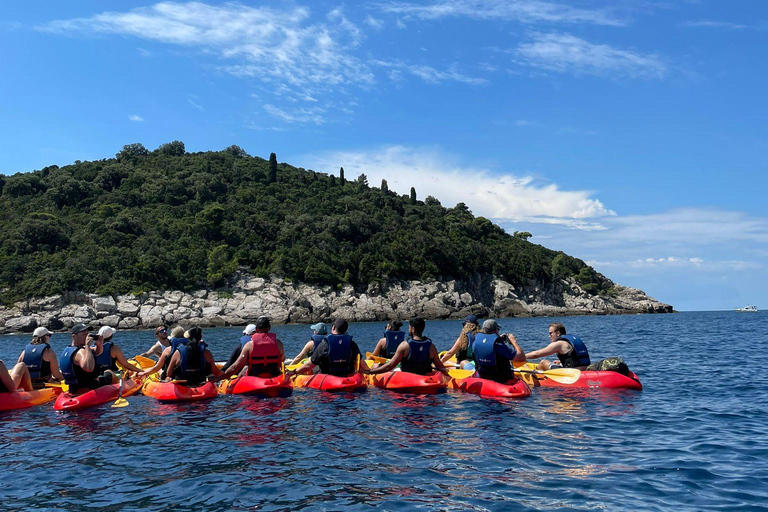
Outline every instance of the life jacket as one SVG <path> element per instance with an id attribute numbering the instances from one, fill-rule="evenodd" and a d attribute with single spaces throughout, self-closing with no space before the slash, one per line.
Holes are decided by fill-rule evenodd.
<path id="1" fill-rule="evenodd" d="M 472 346 L 474 339 L 475 334 L 468 332 L 464 334 L 466 334 L 467 338 L 467 346 L 458 350 L 456 354 L 456 361 L 459 363 L 464 360 L 468 360 L 471 361 L 473 357 Z"/>
<path id="2" fill-rule="evenodd" d="M 311 337 L 312 342 L 313 340 L 314 345 L 313 349 L 309 352 L 308 356 L 312 356 L 311 355 L 317 348 L 324 339 L 326 339 L 327 335 L 315 334 L 314 333 Z"/>
<path id="3" fill-rule="evenodd" d="M 559 337 L 558 340 L 563 340 L 567 342 L 572 346 L 572 350 L 566 354 L 558 354 L 558 358 L 564 368 L 573 368 L 585 366 L 589 366 L 591 362 L 587 348 L 583 342 L 578 336 L 566 334 Z"/>
<path id="4" fill-rule="evenodd" d="M 69 345 L 63 352 L 59 360 L 60 368 L 65 383 L 70 389 L 70 393 L 84 387 L 94 389 L 99 386 L 98 379 L 98 374 L 95 370 L 91 372 L 87 372 L 79 366 L 75 364 L 74 359 L 77 352 L 84 347 Z"/>
<path id="5" fill-rule="evenodd" d="M 101 374 L 108 370 L 114 371 L 118 371 L 118 368 L 116 364 L 116 359 L 112 358 L 111 353 L 111 348 L 115 345 L 111 342 L 104 342 L 102 353 L 98 356 L 96 356 L 96 368 L 95 370 L 96 374 Z"/>
<path id="6" fill-rule="evenodd" d="M 471 347 L 472 347 L 473 356 L 479 368 L 482 367 L 496 367 L 497 360 L 494 347 L 496 339 L 498 339 L 498 335 L 494 333 L 490 334 L 484 333 L 477 333 L 474 337 Z"/>
<path id="7" fill-rule="evenodd" d="M 199 357 L 195 358 L 192 353 L 188 344 L 179 345 L 177 349 L 180 354 L 180 364 L 173 377 L 178 379 L 185 380 L 192 384 L 197 384 L 205 381 L 208 375 L 208 364 L 205 358 L 205 343 L 199 342 Z"/>
<path id="8" fill-rule="evenodd" d="M 38 344 L 29 343 L 25 348 L 23 361 L 26 365 L 29 371 L 30 377 L 33 380 L 43 380 L 51 377 L 50 363 L 43 360 L 43 357 L 45 350 L 51 348 L 48 343 Z"/>
<path id="9" fill-rule="evenodd" d="M 408 356 L 401 363 L 401 371 L 425 375 L 432 372 L 431 358 L 430 351 L 431 353 L 432 341 L 428 338 L 421 340 L 413 340 L 408 341 L 410 352 Z"/>
<path id="10" fill-rule="evenodd" d="M 279 372 L 283 358 L 280 353 L 277 343 L 277 338 L 275 333 L 255 333 L 251 336 L 252 348 L 248 363 L 249 369 L 248 374 L 253 376 L 259 373 L 266 372 L 275 375 Z"/>
<path id="11" fill-rule="evenodd" d="M 241 348 L 245 346 L 245 344 L 251 341 L 251 336 L 247 335 L 243 335 L 240 339 Z"/>
<path id="12" fill-rule="evenodd" d="M 394 355 L 398 347 L 405 339 L 406 333 L 402 331 L 385 330 L 384 335 L 386 339 L 386 344 L 383 353 L 383 357 L 388 358 L 392 358 Z"/>
<path id="13" fill-rule="evenodd" d="M 332 334 L 325 337 L 329 347 L 328 357 L 329 359 L 329 368 L 328 373 L 337 376 L 347 376 L 352 370 L 352 352 L 351 348 L 352 336 L 348 334 L 338 335 L 340 334 Z"/>

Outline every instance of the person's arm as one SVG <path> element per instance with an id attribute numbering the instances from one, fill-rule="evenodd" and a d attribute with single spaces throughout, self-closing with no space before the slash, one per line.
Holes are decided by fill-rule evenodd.
<path id="1" fill-rule="evenodd" d="M 168 368 L 166 372 L 166 380 L 173 380 L 172 376 L 177 368 L 180 364 L 181 360 L 181 353 L 178 351 L 176 351 L 171 358 Z"/>
<path id="2" fill-rule="evenodd" d="M 56 355 L 52 348 L 49 348 L 44 351 L 43 359 L 49 363 L 51 374 L 56 380 L 63 381 L 64 379 L 63 375 L 61 374 Z"/>
<path id="3" fill-rule="evenodd" d="M 442 356 L 441 361 L 443 363 L 447 361 L 457 353 L 460 347 L 461 338 L 461 334 L 457 339 L 454 344 L 449 351 L 448 351 Z M 459 362 L 458 360 L 457 363 Z"/>
<path id="4" fill-rule="evenodd" d="M 165 347 L 158 341 L 147 351 L 139 355 L 141 357 L 148 357 L 151 355 L 155 355 L 159 357 L 162 356 L 162 352 L 164 351 Z"/>
<path id="5" fill-rule="evenodd" d="M 25 350 L 23 350 L 19 356 L 19 357 L 16 364 L 17 364 L 24 361 L 23 360 L 25 355 Z"/>
<path id="6" fill-rule="evenodd" d="M 515 349 L 515 355 L 512 361 L 518 362 L 522 362 L 526 361 L 526 356 L 524 352 L 518 343 L 514 335 L 510 334 L 506 334 L 505 337 Z"/>
<path id="7" fill-rule="evenodd" d="M 248 342 L 242 349 L 238 358 L 226 371 L 217 375 L 212 379 L 208 379 L 214 382 L 226 379 L 237 373 L 243 368 L 250 357 L 253 345 L 252 342 Z"/>
<path id="8" fill-rule="evenodd" d="M 309 361 L 308 361 L 298 368 L 291 371 L 293 375 L 311 373 L 315 366 L 318 366 L 321 359 L 328 357 L 329 349 L 327 340 L 323 340 L 313 351 Z"/>
<path id="9" fill-rule="evenodd" d="M 112 345 L 110 355 L 110 357 L 114 357 L 121 366 L 126 369 L 132 372 L 137 373 L 142 372 L 142 369 L 135 366 L 129 362 L 127 360 L 123 354 L 121 349 L 117 345 Z"/>
<path id="10" fill-rule="evenodd" d="M 170 346 L 164 350 L 159 359 L 154 366 L 148 369 L 141 371 L 139 374 L 140 377 L 145 377 L 154 373 L 160 370 L 163 366 L 166 360 L 170 356 L 171 348 Z"/>
<path id="11" fill-rule="evenodd" d="M 295 357 L 293 359 L 289 364 L 292 365 L 296 364 L 306 357 L 306 356 L 314 346 L 314 341 L 310 340 L 310 341 L 306 343 L 301 352 Z"/>
<path id="12" fill-rule="evenodd" d="M 398 347 L 393 357 L 386 363 L 368 371 L 369 374 L 378 374 L 387 372 L 393 369 L 406 357 L 407 357 L 410 351 L 410 347 L 408 343 L 404 341 Z"/>
<path id="13" fill-rule="evenodd" d="M 284 346 L 282 342 L 278 339 L 276 341 L 280 353 L 281 361 L 284 362 L 286 358 L 285 353 Z"/>
<path id="14" fill-rule="evenodd" d="M 382 353 L 383 349 L 386 345 L 386 338 L 381 338 L 377 343 L 371 355 L 374 356 L 378 356 Z"/>
<path id="15" fill-rule="evenodd" d="M 526 359 L 535 359 L 549 356 L 557 353 L 561 350 L 561 346 L 563 342 L 556 341 L 551 343 L 545 347 L 525 354 Z"/>
<path id="16" fill-rule="evenodd" d="M 82 348 L 83 349 L 78 351 L 75 357 L 75 364 L 77 364 L 86 372 L 93 372 L 95 368 L 95 359 L 93 351 L 88 341 Z M 97 349 L 99 348 L 99 344 L 97 342 Z"/>
<path id="17" fill-rule="evenodd" d="M 430 350 L 430 354 L 432 362 L 437 370 L 447 376 L 448 375 L 448 371 L 441 360 L 438 353 L 437 349 L 433 344 Z"/>
<path id="18" fill-rule="evenodd" d="M 204 353 L 205 360 L 208 362 L 210 368 L 211 374 L 215 377 L 220 377 L 223 373 L 216 364 L 212 354 L 207 348 Z"/>

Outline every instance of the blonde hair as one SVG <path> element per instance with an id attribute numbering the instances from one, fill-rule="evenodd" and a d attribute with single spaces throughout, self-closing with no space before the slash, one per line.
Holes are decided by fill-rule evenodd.
<path id="1" fill-rule="evenodd" d="M 42 344 L 46 343 L 45 339 L 43 339 L 47 336 L 34 336 L 32 339 L 31 344 Z"/>
<path id="2" fill-rule="evenodd" d="M 471 332 L 472 334 L 476 334 L 479 330 L 478 324 L 466 322 L 463 327 L 459 337 L 459 347 L 462 349 L 466 349 L 469 341 L 467 333 Z"/>
<path id="3" fill-rule="evenodd" d="M 171 332 L 171 336 L 175 338 L 179 338 L 184 337 L 185 331 L 185 329 L 181 326 L 177 326 L 173 328 Z"/>

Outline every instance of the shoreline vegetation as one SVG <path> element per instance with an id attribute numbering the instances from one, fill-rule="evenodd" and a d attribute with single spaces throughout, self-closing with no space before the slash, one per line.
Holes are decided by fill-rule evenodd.
<path id="1" fill-rule="evenodd" d="M 341 167 L 338 176 L 278 163 L 274 152 L 268 160 L 251 156 L 236 145 L 221 151 L 187 153 L 183 142 L 172 141 L 150 152 L 141 143 L 125 145 L 116 157 L 0 177 L 0 332 L 26 332 L 38 324 L 56 330 L 78 322 L 97 322 L 129 329 L 194 319 L 203 325 L 240 325 L 262 314 L 271 315 L 276 323 L 314 322 L 338 316 L 360 321 L 419 315 L 430 319 L 460 317 L 468 312 L 504 316 L 576 313 L 671 312 L 673 307 L 651 300 L 641 292 L 617 285 L 577 258 L 529 242 L 530 232 L 509 233 L 486 218 L 473 216 L 470 203 L 446 207 L 430 194 L 422 201 L 413 187 L 407 196 L 390 191 L 385 179 L 375 188 L 364 174 L 348 181 Z"/>

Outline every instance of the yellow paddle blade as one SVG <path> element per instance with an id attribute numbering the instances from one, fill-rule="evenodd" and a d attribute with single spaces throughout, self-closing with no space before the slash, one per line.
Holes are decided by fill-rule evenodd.
<path id="1" fill-rule="evenodd" d="M 308 361 L 307 357 L 306 359 L 303 359 L 299 362 L 295 364 L 290 364 L 285 366 L 286 369 L 290 370 L 294 370 L 300 367 Z"/>
<path id="2" fill-rule="evenodd" d="M 374 362 L 382 364 L 388 363 L 390 359 L 382 357 L 378 356 L 374 356 L 367 352 L 366 355 L 366 359 L 372 360 Z"/>
<path id="3" fill-rule="evenodd" d="M 150 368 L 154 366 L 156 362 L 153 360 L 147 357 L 139 356 L 135 356 L 133 359 L 135 360 L 137 364 L 136 366 L 138 366 L 144 369 Z"/>
<path id="4" fill-rule="evenodd" d="M 48 383 L 48 382 L 44 384 L 45 387 L 56 388 L 61 388 L 65 385 L 62 383 Z"/>
<path id="5" fill-rule="evenodd" d="M 555 382 L 568 385 L 569 384 L 573 384 L 578 381 L 581 375 L 581 371 L 577 369 L 569 368 L 553 369 L 544 371 L 538 370 L 531 370 L 520 368 L 514 370 L 519 373 L 527 373 L 537 375 L 548 378 Z"/>
<path id="6" fill-rule="evenodd" d="M 475 372 L 474 370 L 453 369 L 449 369 L 448 372 L 451 377 L 457 379 L 463 379 L 468 378 L 473 376 Z"/>
<path id="7" fill-rule="evenodd" d="M 125 407 L 129 405 L 129 402 L 124 398 L 120 397 L 113 403 L 111 407 L 114 408 L 120 408 Z"/>

